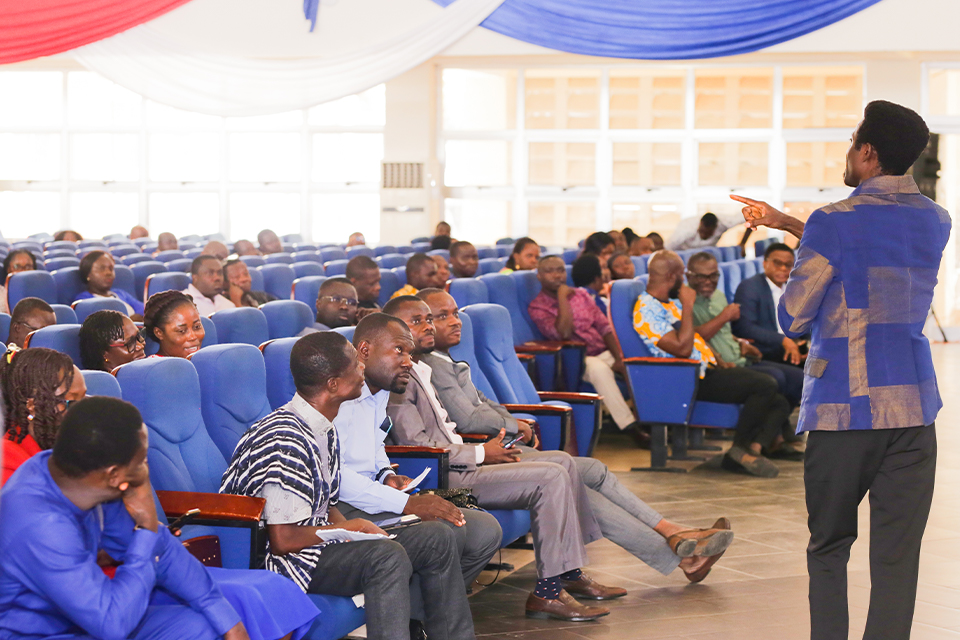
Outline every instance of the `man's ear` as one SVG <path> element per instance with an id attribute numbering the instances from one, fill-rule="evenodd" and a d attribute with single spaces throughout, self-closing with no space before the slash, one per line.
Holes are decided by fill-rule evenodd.
<path id="1" fill-rule="evenodd" d="M 368 359 L 370 354 L 370 348 L 371 346 L 369 342 L 365 340 L 363 340 L 357 345 L 356 350 L 360 359 L 364 361 Z"/>

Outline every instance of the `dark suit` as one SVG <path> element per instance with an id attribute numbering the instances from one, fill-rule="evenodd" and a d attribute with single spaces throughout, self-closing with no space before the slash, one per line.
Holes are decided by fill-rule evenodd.
<path id="1" fill-rule="evenodd" d="M 732 323 L 733 333 L 738 337 L 752 340 L 757 348 L 761 351 L 766 359 L 782 360 L 783 354 L 782 343 L 784 336 L 778 329 L 777 313 L 765 274 L 761 272 L 739 283 L 733 302 L 740 304 L 740 319 Z"/>

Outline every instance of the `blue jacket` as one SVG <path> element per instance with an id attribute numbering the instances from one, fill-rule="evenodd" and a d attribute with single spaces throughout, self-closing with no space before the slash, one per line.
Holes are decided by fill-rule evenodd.
<path id="1" fill-rule="evenodd" d="M 779 322 L 789 337 L 812 333 L 810 353 L 805 366 L 804 386 L 798 431 L 905 428 L 932 424 L 941 404 L 928 341 L 922 332 L 932 301 L 942 254 L 950 234 L 951 222 L 948 212 L 920 194 L 911 176 L 879 176 L 863 182 L 848 198 L 815 211 L 808 220 L 797 253 L 797 260 L 778 307 Z"/>
<path id="2" fill-rule="evenodd" d="M 756 346 L 765 356 L 776 355 L 782 347 L 783 334 L 778 331 L 777 313 L 765 274 L 761 272 L 740 282 L 735 294 L 734 302 L 740 304 L 740 319 L 732 324 L 733 333 L 738 337 L 753 340 Z"/>

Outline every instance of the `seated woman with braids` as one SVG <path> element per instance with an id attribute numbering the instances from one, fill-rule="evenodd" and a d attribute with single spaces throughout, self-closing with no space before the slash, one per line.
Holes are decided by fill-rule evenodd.
<path id="1" fill-rule="evenodd" d="M 82 258 L 79 267 L 79 273 L 81 280 L 87 285 L 87 290 L 77 295 L 75 302 L 83 299 L 98 298 L 112 298 L 120 300 L 125 306 L 127 310 L 127 314 L 136 320 L 140 320 L 144 311 L 142 302 L 122 289 L 112 290 L 115 279 L 115 260 L 112 255 L 104 251 L 98 250 L 91 252 Z"/>
<path id="2" fill-rule="evenodd" d="M 144 327 L 146 338 L 158 343 L 159 349 L 157 356 L 186 358 L 200 349 L 205 333 L 199 312 L 191 296 L 175 290 L 170 290 L 154 294 L 147 300 L 144 311 Z"/>
<path id="3" fill-rule="evenodd" d="M 81 359 L 84 369 L 105 371 L 109 372 L 123 364 L 145 357 L 145 345 L 144 330 L 138 328 L 130 318 L 116 310 L 100 310 L 88 316 L 84 321 L 79 333 L 79 342 Z"/>

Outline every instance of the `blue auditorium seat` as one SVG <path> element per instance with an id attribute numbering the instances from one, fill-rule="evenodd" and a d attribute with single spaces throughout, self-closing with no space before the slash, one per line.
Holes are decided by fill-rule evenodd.
<path id="1" fill-rule="evenodd" d="M 173 272 L 190 273 L 192 265 L 192 259 L 186 258 L 182 258 L 180 259 L 172 260 L 166 263 L 165 264 L 168 271 Z"/>
<path id="2" fill-rule="evenodd" d="M 580 253 L 580 249 L 565 249 L 562 253 L 562 257 L 565 264 L 572 265 Z"/>
<path id="3" fill-rule="evenodd" d="M 56 257 L 45 260 L 43 264 L 45 271 L 52 272 L 64 268 L 72 266 L 77 267 L 79 266 L 80 260 L 74 256 L 72 257 Z"/>
<path id="4" fill-rule="evenodd" d="M 318 246 L 312 243 L 298 242 L 294 242 L 293 245 L 295 252 L 318 252 Z"/>
<path id="5" fill-rule="evenodd" d="M 721 272 L 723 274 L 724 284 L 723 290 L 727 298 L 728 302 L 732 302 L 737 288 L 742 280 L 741 276 L 740 265 L 734 262 L 726 262 L 718 265 Z"/>
<path id="6" fill-rule="evenodd" d="M 146 245 L 156 241 L 154 241 L 148 237 L 143 237 L 132 240 L 132 244 L 142 248 Z"/>
<path id="7" fill-rule="evenodd" d="M 56 318 L 56 324 L 60 325 L 67 324 L 79 324 L 76 313 L 70 306 L 58 303 L 49 305 L 54 311 Z"/>
<path id="8" fill-rule="evenodd" d="M 291 253 L 280 252 L 282 253 L 267 254 L 265 258 L 267 264 L 285 264 L 290 265 L 296 262 Z"/>
<path id="9" fill-rule="evenodd" d="M 387 303 L 392 295 L 403 286 L 398 276 L 395 271 L 391 269 L 381 268 L 380 271 L 381 276 L 380 283 L 381 287 L 378 299 L 378 304 L 382 307 Z"/>
<path id="10" fill-rule="evenodd" d="M 771 246 L 770 245 L 780 241 L 776 238 L 771 237 L 755 241 L 754 245 L 755 251 L 755 257 L 762 257 L 767 247 Z"/>
<path id="11" fill-rule="evenodd" d="M 457 278 L 449 281 L 448 292 L 456 302 L 458 307 L 464 307 L 472 304 L 485 303 L 489 302 L 489 297 L 486 285 L 480 280 L 476 278 Z"/>
<path id="12" fill-rule="evenodd" d="M 43 252 L 43 248 L 41 242 L 32 241 L 26 240 L 28 241 L 22 241 L 14 242 L 12 246 L 15 249 L 25 249 L 40 255 L 42 257 Z"/>
<path id="13" fill-rule="evenodd" d="M 215 312 L 210 317 L 216 327 L 218 344 L 241 343 L 257 346 L 269 340 L 269 330 L 265 314 L 257 308 L 249 307 L 241 307 L 237 308 L 226 309 Z"/>
<path id="14" fill-rule="evenodd" d="M 727 246 L 723 247 L 719 247 L 723 256 L 723 262 L 731 262 L 740 258 L 740 250 L 739 246 Z"/>
<path id="15" fill-rule="evenodd" d="M 405 266 L 403 267 L 397 267 L 389 270 L 396 276 L 399 285 L 398 289 L 401 288 L 407 284 L 406 274 L 406 270 Z"/>
<path id="16" fill-rule="evenodd" d="M 349 341 L 352 343 L 355 332 L 356 326 L 347 326 L 343 327 L 338 327 L 331 330 L 342 335 Z"/>
<path id="17" fill-rule="evenodd" d="M 324 275 L 325 273 L 323 267 L 319 262 L 311 261 L 301 261 L 291 264 L 295 278 L 317 275 Z"/>
<path id="18" fill-rule="evenodd" d="M 314 308 L 301 301 L 288 299 L 269 302 L 259 307 L 265 316 L 267 321 L 269 335 L 269 339 L 292 337 L 296 336 L 307 327 L 314 323 L 315 315 Z"/>
<path id="19" fill-rule="evenodd" d="M 755 268 L 755 273 L 764 273 L 763 262 L 763 257 L 759 257 L 752 260 Z"/>
<path id="20" fill-rule="evenodd" d="M 194 245 L 189 248 L 191 248 L 205 239 L 203 237 L 197 234 L 189 234 L 179 238 L 179 244 L 187 244 Z"/>
<path id="21" fill-rule="evenodd" d="M 162 263 L 155 261 L 143 262 L 131 266 L 131 270 L 134 276 L 134 282 L 135 296 L 139 301 L 144 299 L 146 281 L 149 276 L 156 273 L 162 273 L 167 271 L 167 266 Z"/>
<path id="22" fill-rule="evenodd" d="M 374 249 L 376 258 L 388 254 L 393 254 L 397 252 L 397 247 L 390 245 L 380 245 Z"/>
<path id="23" fill-rule="evenodd" d="M 283 338 L 266 342 L 260 346 L 267 373 L 267 394 L 271 409 L 275 410 L 291 400 L 296 391 L 290 371 L 290 357 L 291 351 L 298 338 Z"/>
<path id="24" fill-rule="evenodd" d="M 499 246 L 512 246 L 515 242 L 514 238 L 508 237 L 504 237 L 496 240 L 495 244 Z"/>
<path id="25" fill-rule="evenodd" d="M 438 255 L 443 257 L 448 263 L 450 258 L 449 250 L 445 249 L 435 249 L 427 252 L 427 255 L 434 256 Z"/>
<path id="26" fill-rule="evenodd" d="M 255 255 L 245 255 L 238 258 L 247 265 L 248 269 L 252 269 L 267 264 L 266 260 L 263 257 Z"/>
<path id="27" fill-rule="evenodd" d="M 503 268 L 500 258 L 481 258 L 478 263 L 478 267 L 479 275 L 499 272 L 498 271 Z"/>
<path id="28" fill-rule="evenodd" d="M 45 327 L 28 334 L 25 347 L 30 348 L 42 347 L 52 349 L 70 356 L 76 366 L 82 366 L 79 345 L 79 331 L 82 325 L 76 324 L 68 324 L 62 325 L 58 324 Z"/>
<path id="29" fill-rule="evenodd" d="M 64 257 L 76 259 L 76 251 L 67 249 L 55 249 L 51 250 L 44 250 L 43 257 L 44 262 L 57 258 L 64 258 Z"/>
<path id="30" fill-rule="evenodd" d="M 347 260 L 347 253 L 342 249 L 338 247 L 325 247 L 319 250 L 324 265 L 330 261 L 339 260 Z"/>
<path id="31" fill-rule="evenodd" d="M 120 289 L 125 291 L 138 300 L 142 293 L 142 289 L 138 291 L 135 285 L 135 277 L 132 269 L 128 266 L 127 265 L 115 265 L 115 278 L 112 289 Z"/>
<path id="32" fill-rule="evenodd" d="M 167 263 L 176 260 L 184 259 L 185 255 L 183 251 L 179 250 L 165 250 L 158 253 L 153 259 L 163 263 Z"/>
<path id="33" fill-rule="evenodd" d="M 732 264 L 736 264 L 740 269 L 741 275 L 741 280 L 744 280 L 756 275 L 757 271 L 756 263 L 752 260 L 748 259 L 738 259 Z"/>
<path id="34" fill-rule="evenodd" d="M 390 269 L 398 267 L 405 267 L 408 258 L 405 255 L 397 253 L 390 254 L 385 254 L 380 256 L 375 259 L 381 269 Z"/>
<path id="35" fill-rule="evenodd" d="M 378 255 L 375 250 L 364 245 L 357 245 L 355 246 L 346 248 L 345 252 L 348 259 L 361 255 L 368 256 L 366 257 L 374 258 Z"/>
<path id="36" fill-rule="evenodd" d="M 280 237 L 281 241 L 285 243 L 300 243 L 304 242 L 302 235 L 298 233 L 293 233 L 291 234 L 287 234 Z"/>
<path id="37" fill-rule="evenodd" d="M 7 275 L 6 290 L 8 307 L 12 312 L 17 302 L 26 297 L 36 297 L 42 299 L 51 304 L 58 302 L 56 283 L 52 274 L 45 271 L 35 270 L 15 273 Z"/>
<path id="38" fill-rule="evenodd" d="M 128 255 L 141 253 L 140 248 L 135 245 L 129 244 L 122 244 L 122 245 L 110 247 L 109 251 L 114 257 L 118 259 Z"/>
<path id="39" fill-rule="evenodd" d="M 61 250 L 70 251 L 75 255 L 79 247 L 77 243 L 72 241 L 52 241 L 44 243 L 44 251 L 50 251 Z"/>
<path id="40" fill-rule="evenodd" d="M 397 246 L 397 253 L 403 255 L 407 255 L 412 254 L 416 252 L 412 245 L 408 245 L 404 246 Z"/>
<path id="41" fill-rule="evenodd" d="M 181 272 L 159 272 L 148 276 L 146 280 L 146 299 L 156 293 L 169 290 L 184 291 L 191 283 L 191 279 L 188 274 Z"/>
<path id="42" fill-rule="evenodd" d="M 322 275 L 317 276 L 309 276 L 298 278 L 293 282 L 293 299 L 305 303 L 310 309 L 315 309 L 320 287 L 327 277 Z"/>
<path id="43" fill-rule="evenodd" d="M 346 259 L 337 259 L 335 260 L 324 262 L 324 273 L 329 277 L 344 276 L 346 272 L 346 268 L 349 261 Z"/>
<path id="44" fill-rule="evenodd" d="M 154 259 L 150 254 L 144 253 L 134 253 L 122 257 L 119 261 L 120 263 L 131 267 L 135 264 L 150 261 L 154 261 Z"/>
<path id="45" fill-rule="evenodd" d="M 411 244 L 422 244 L 426 243 L 429 244 L 432 238 L 429 236 L 423 236 L 421 237 L 417 237 L 411 240 Z"/>
<path id="46" fill-rule="evenodd" d="M 180 247 L 184 249 L 184 254 L 185 258 L 192 260 L 198 257 L 203 254 L 203 249 L 198 247 L 190 248 Z"/>
<path id="47" fill-rule="evenodd" d="M 82 324 L 88 316 L 97 311 L 104 310 L 114 310 L 127 315 L 126 305 L 120 300 L 115 298 L 90 298 L 79 300 L 73 303 L 72 307 L 76 315 L 76 322 Z"/>
<path id="48" fill-rule="evenodd" d="M 430 242 L 413 242 L 412 245 L 416 253 L 427 253 L 431 248 Z"/>
<path id="49" fill-rule="evenodd" d="M 316 250 L 306 250 L 302 251 L 297 251 L 290 254 L 294 261 L 294 263 L 307 261 L 316 263 L 322 265 L 322 258 Z"/>
<path id="50" fill-rule="evenodd" d="M 647 260 L 645 256 L 631 256 L 631 261 L 633 262 L 635 270 L 635 275 L 642 275 L 647 273 Z"/>
<path id="51" fill-rule="evenodd" d="M 282 300 L 286 300 L 291 299 L 292 285 L 296 277 L 292 268 L 289 264 L 279 263 L 272 263 L 256 268 L 262 274 L 263 280 L 263 290 L 273 295 Z"/>
<path id="52" fill-rule="evenodd" d="M 495 247 L 476 247 L 478 254 L 478 259 L 491 258 L 495 258 L 499 257 L 497 251 Z"/>
<path id="53" fill-rule="evenodd" d="M 10 314 L 0 313 L 0 344 L 5 346 L 8 340 L 11 321 L 11 317 Z"/>
<path id="54" fill-rule="evenodd" d="M 115 398 L 122 399 L 122 392 L 118 383 L 115 377 L 106 371 L 92 370 L 81 370 L 87 389 L 86 396 L 107 396 Z"/>
<path id="55" fill-rule="evenodd" d="M 82 250 L 87 249 L 107 249 L 107 243 L 101 240 L 82 240 L 77 243 L 78 249 Z"/>
<path id="56" fill-rule="evenodd" d="M 501 245 L 497 244 L 496 248 L 498 255 L 498 257 L 503 258 L 508 258 L 512 252 L 512 245 Z"/>

